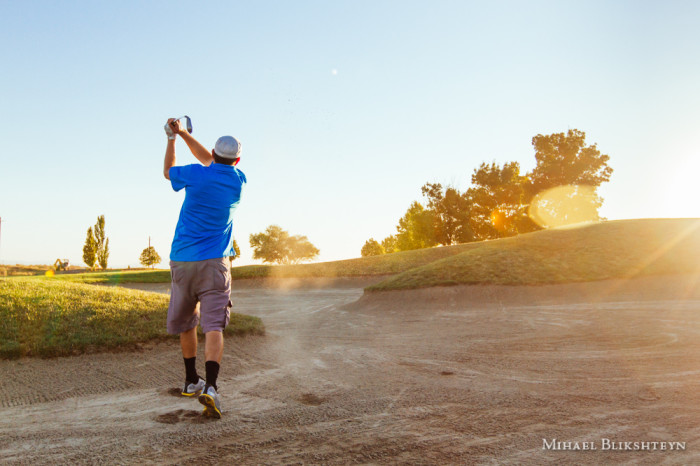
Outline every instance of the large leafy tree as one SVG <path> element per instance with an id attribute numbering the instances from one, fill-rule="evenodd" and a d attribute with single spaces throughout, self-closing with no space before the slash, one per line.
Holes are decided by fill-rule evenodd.
<path id="1" fill-rule="evenodd" d="M 404 215 L 399 221 L 397 226 L 396 243 L 396 249 L 401 251 L 425 248 L 435 246 L 437 243 L 434 226 L 435 222 L 435 214 L 432 210 L 426 209 L 418 202 L 414 201 Z"/>
<path id="2" fill-rule="evenodd" d="M 470 224 L 471 203 L 465 193 L 461 193 L 452 187 L 443 188 L 440 183 L 427 183 L 420 189 L 427 200 L 427 206 L 434 214 L 435 241 L 442 245 L 449 245 L 469 242 L 475 240 Z"/>
<path id="3" fill-rule="evenodd" d="M 96 260 L 97 244 L 93 231 L 92 227 L 89 227 L 87 231 L 87 235 L 83 249 L 83 260 L 91 270 L 95 265 Z"/>
<path id="4" fill-rule="evenodd" d="M 537 193 L 549 188 L 566 185 L 577 185 L 600 186 L 601 183 L 609 181 L 613 169 L 607 165 L 610 156 L 601 153 L 595 144 L 587 146 L 585 142 L 585 132 L 570 128 L 567 133 L 556 133 L 548 135 L 539 134 L 532 139 L 537 165 L 529 175 L 529 182 L 533 190 Z"/>
<path id="5" fill-rule="evenodd" d="M 584 132 L 572 128 L 565 133 L 556 133 L 548 135 L 539 134 L 532 139 L 537 165 L 528 176 L 527 190 L 528 202 L 533 200 L 537 203 L 536 208 L 550 219 L 550 224 L 561 225 L 586 220 L 599 220 L 598 210 L 604 200 L 597 194 L 597 188 L 604 182 L 609 181 L 613 170 L 608 164 L 609 156 L 600 152 L 596 144 L 586 145 Z M 551 195 L 545 192 L 554 188 Z"/>
<path id="6" fill-rule="evenodd" d="M 482 163 L 479 168 L 475 170 L 472 176 L 472 186 L 467 192 L 471 205 L 470 225 L 475 236 L 481 240 L 512 236 L 521 231 L 518 227 L 526 224 L 526 213 L 527 209 L 525 187 L 526 178 L 520 175 L 520 165 L 516 162 L 508 162 L 501 166 L 495 163 L 488 164 Z"/>
<path id="7" fill-rule="evenodd" d="M 249 238 L 250 244 L 253 249 L 253 259 L 261 259 L 266 263 L 289 264 L 294 264 L 315 258 L 321 252 L 304 236 L 298 235 L 292 236 L 278 225 L 271 225 L 263 232 L 255 234 L 251 234 Z"/>

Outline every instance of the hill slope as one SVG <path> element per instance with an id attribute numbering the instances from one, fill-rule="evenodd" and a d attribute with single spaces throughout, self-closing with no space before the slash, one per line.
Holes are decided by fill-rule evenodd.
<path id="1" fill-rule="evenodd" d="M 373 291 L 467 284 L 486 284 L 526 285 L 576 282 L 664 274 L 700 272 L 700 219 L 641 219 L 602 222 L 573 228 L 544 230 L 515 237 L 477 243 L 462 253 L 415 268 L 389 278 L 366 289 Z"/>
<path id="2" fill-rule="evenodd" d="M 610 221 L 563 229 L 551 229 L 498 240 L 401 252 L 390 254 L 337 261 L 283 266 L 253 265 L 232 268 L 232 279 L 270 278 L 361 277 L 383 275 L 396 275 L 369 288 L 370 291 L 477 283 L 508 284 L 512 285 L 574 282 L 659 274 L 696 272 L 700 256 L 700 219 L 639 219 Z M 91 283 L 170 282 L 170 271 L 156 270 L 56 275 L 53 279 Z"/>
<path id="3" fill-rule="evenodd" d="M 395 274 L 457 254 L 474 247 L 476 243 L 407 251 L 383 255 L 335 261 L 305 264 L 289 265 L 250 265 L 231 268 L 232 278 L 236 280 L 255 278 L 301 278 L 340 277 L 357 277 Z M 88 283 L 108 283 L 112 284 L 129 283 L 169 283 L 171 279 L 170 270 L 155 270 L 153 271 L 123 271 L 76 274 L 58 274 L 53 278 L 58 280 Z"/>

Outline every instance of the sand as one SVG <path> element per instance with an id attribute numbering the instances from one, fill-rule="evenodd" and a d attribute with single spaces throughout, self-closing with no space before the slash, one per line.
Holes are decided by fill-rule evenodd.
<path id="1" fill-rule="evenodd" d="M 268 330 L 265 336 L 228 339 L 219 381 L 225 416 L 220 420 L 203 419 L 198 401 L 177 396 L 184 372 L 177 341 L 144 346 L 140 351 L 0 362 L 0 463 L 196 464 L 576 464 L 688 464 L 700 461 L 700 277 L 672 276 L 623 281 L 531 287 L 466 286 L 363 295 L 362 288 L 373 280 L 237 281 L 232 294 L 236 311 L 262 317 Z M 617 442 L 685 442 L 685 451 L 603 451 L 602 438 Z M 592 444 L 594 451 L 555 451 L 543 449 L 543 440 Z M 167 286 L 142 284 L 139 288 L 167 292 Z M 203 373 L 203 354 L 200 350 L 199 367 Z"/>

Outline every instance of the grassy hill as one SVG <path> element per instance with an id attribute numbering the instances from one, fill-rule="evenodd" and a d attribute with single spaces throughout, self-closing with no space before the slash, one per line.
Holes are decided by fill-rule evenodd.
<path id="1" fill-rule="evenodd" d="M 447 247 L 434 248 L 400 252 L 386 255 L 317 263 L 290 265 L 251 265 L 232 268 L 232 279 L 271 278 L 351 277 L 379 275 L 393 275 L 463 252 L 474 245 L 464 244 Z M 108 283 L 112 284 L 127 283 L 169 283 L 171 279 L 169 270 L 157 270 L 153 271 L 131 271 L 99 272 L 80 274 L 58 274 L 52 278 L 58 280 L 88 283 Z"/>
<path id="2" fill-rule="evenodd" d="M 0 357 L 7 358 L 23 356 L 50 356 L 67 355 L 107 349 L 130 348 L 141 342 L 168 338 L 165 327 L 169 299 L 167 295 L 119 288 L 94 286 L 40 278 L 0 278 Z M 230 324 L 225 333 L 229 335 L 238 334 L 262 334 L 264 330 L 261 320 L 255 317 L 232 313 Z"/>
<path id="3" fill-rule="evenodd" d="M 700 248 L 700 219 L 640 219 L 611 221 L 576 227 L 545 230 L 504 239 L 402 252 L 378 256 L 328 262 L 284 266 L 252 265 L 232 268 L 232 279 L 265 278 L 352 277 L 380 275 L 395 275 L 367 289 L 371 291 L 483 283 L 508 284 L 513 285 L 576 282 L 659 274 L 697 272 Z M 58 274 L 53 279 L 91 283 L 170 282 L 169 270 L 148 270 L 79 274 Z"/>
<path id="4" fill-rule="evenodd" d="M 483 284 L 530 285 L 588 281 L 653 275 L 683 273 L 700 273 L 700 219 L 642 219 L 611 221 L 564 229 L 545 230 L 509 238 L 470 244 L 464 252 L 398 274 L 368 288 L 367 291 L 393 290 L 464 284 Z"/>

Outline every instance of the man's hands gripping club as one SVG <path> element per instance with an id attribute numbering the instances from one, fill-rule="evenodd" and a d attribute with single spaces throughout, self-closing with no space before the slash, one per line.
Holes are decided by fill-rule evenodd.
<path id="1" fill-rule="evenodd" d="M 166 149 L 164 165 L 164 177 L 169 180 L 169 169 L 176 165 L 175 144 L 175 140 L 178 135 L 184 140 L 191 152 L 203 165 L 208 166 L 213 162 L 213 157 L 210 151 L 195 139 L 183 126 L 182 122 L 178 119 L 171 118 L 166 121 L 165 130 L 168 139 Z"/>

